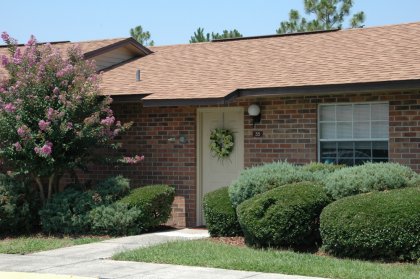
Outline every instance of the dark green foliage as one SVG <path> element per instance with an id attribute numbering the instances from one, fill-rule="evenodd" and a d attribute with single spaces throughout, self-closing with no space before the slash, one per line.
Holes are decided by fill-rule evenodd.
<path id="1" fill-rule="evenodd" d="M 320 229 L 324 247 L 327 252 L 337 256 L 367 259 L 402 260 L 415 261 L 420 259 L 420 188 L 406 188 L 396 190 L 357 195 L 341 199 L 331 204 L 324 209 L 321 215 Z"/>
<path id="2" fill-rule="evenodd" d="M 232 206 L 229 196 L 227 186 L 219 189 L 212 192 L 206 194 L 203 200 L 204 214 L 207 226 L 209 232 L 212 237 L 221 236 L 235 236 L 242 235 L 242 231 L 237 218 L 235 209 Z"/>
<path id="3" fill-rule="evenodd" d="M 396 163 L 367 163 L 363 165 L 341 169 L 329 175 L 325 181 L 325 186 L 328 193 L 335 199 L 339 199 L 348 196 L 375 191 L 381 191 L 400 188 L 408 187 L 416 185 L 420 180 L 420 176 L 410 168 Z"/>
<path id="4" fill-rule="evenodd" d="M 89 213 L 93 209 L 101 205 L 108 205 L 114 202 L 128 192 L 129 188 L 129 181 L 121 176 L 110 178 L 97 184 L 95 188 L 91 190 L 84 191 L 73 188 L 68 188 L 62 192 L 53 196 L 40 212 L 42 230 L 47 233 L 81 234 L 90 232 L 91 227 Z"/>
<path id="5" fill-rule="evenodd" d="M 28 233 L 36 226 L 38 222 L 37 209 L 39 205 L 39 201 L 36 197 L 25 185 L 25 183 L 16 179 L 0 174 L 0 234 L 13 233 Z"/>
<path id="6" fill-rule="evenodd" d="M 143 225 L 146 229 L 155 227 L 161 224 L 166 222 L 169 218 L 171 213 L 171 207 L 174 200 L 175 194 L 175 189 L 167 185 L 150 185 L 139 188 L 132 190 L 129 195 L 120 200 L 121 203 L 126 204 L 131 207 L 135 207 L 139 208 L 144 216 L 142 222 Z"/>
<path id="7" fill-rule="evenodd" d="M 209 33 L 204 33 L 204 28 L 198 28 L 197 30 L 191 38 L 189 42 L 191 43 L 208 42 L 213 40 L 224 39 L 234 38 L 243 37 L 243 36 L 239 31 L 235 29 L 231 30 L 224 30 L 221 34 L 216 32 L 216 33 L 212 32 L 211 34 Z"/>
<path id="8" fill-rule="evenodd" d="M 144 31 L 141 25 L 139 25 L 135 27 L 130 29 L 130 34 L 132 38 L 133 38 L 141 44 L 145 46 L 154 46 L 154 42 L 155 41 L 151 40 L 151 35 L 149 31 Z"/>
<path id="9" fill-rule="evenodd" d="M 277 162 L 273 163 L 247 169 L 243 171 L 238 179 L 229 186 L 229 192 L 230 198 L 234 207 L 238 206 L 242 202 L 256 195 L 287 184 L 308 181 L 322 182 L 332 172 L 342 167 L 327 164 L 315 163 L 303 166 L 298 166 L 285 162 Z"/>
<path id="10" fill-rule="evenodd" d="M 109 203 L 119 199 L 125 196 L 129 193 L 130 189 L 130 183 L 128 179 L 123 177 L 124 176 L 117 176 L 115 177 L 111 177 L 98 183 L 94 188 L 95 191 L 99 193 L 104 200 L 105 202 Z"/>
<path id="11" fill-rule="evenodd" d="M 294 9 L 290 10 L 289 15 L 289 21 L 282 21 L 279 28 L 275 31 L 279 34 L 313 31 L 337 29 L 341 29 L 346 17 L 350 17 L 350 12 L 354 4 L 352 0 L 304 0 L 305 13 L 308 15 L 313 15 L 314 19 L 309 19 L 302 17 L 298 11 Z M 363 11 L 352 15 L 349 23 L 352 28 L 356 28 L 361 27 L 365 19 L 365 15 Z"/>
<path id="12" fill-rule="evenodd" d="M 323 208 L 331 201 L 325 192 L 322 185 L 315 184 L 311 182 L 300 182 L 302 183 L 291 184 L 276 188 L 256 196 L 240 204 L 237 209 L 238 219 L 244 232 L 246 243 L 259 247 L 281 247 L 304 248 L 313 246 L 319 242 L 319 216 Z"/>
<path id="13" fill-rule="evenodd" d="M 126 204 L 117 202 L 107 206 L 103 205 L 95 208 L 89 212 L 89 216 L 92 234 L 107 235 L 132 235 L 141 233 L 143 230 L 143 225 L 142 220 L 143 215 L 140 209 L 136 207 L 130 207 Z"/>

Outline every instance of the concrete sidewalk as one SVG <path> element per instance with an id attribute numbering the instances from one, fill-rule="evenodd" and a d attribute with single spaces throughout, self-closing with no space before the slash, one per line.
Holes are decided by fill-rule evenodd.
<path id="1" fill-rule="evenodd" d="M 185 229 L 181 230 L 153 233 L 113 239 L 101 242 L 64 248 L 25 255 L 12 255 L 0 254 L 0 274 L 0 279 L 29 278 L 45 278 L 41 275 L 50 274 L 68 275 L 107 279 L 114 278 L 125 278 L 138 279 L 142 278 L 155 279 L 190 278 L 216 278 L 224 279 L 230 278 L 235 279 L 250 278 L 259 279 L 266 278 L 305 279 L 310 277 L 260 273 L 220 269 L 161 264 L 117 261 L 109 260 L 112 255 L 118 252 L 176 240 L 188 240 L 209 237 L 206 230 Z M 12 273 L 1 273 L 2 272 L 29 272 L 30 274 Z M 35 272 L 39 277 L 33 277 Z M 49 275 L 48 278 L 54 278 Z"/>

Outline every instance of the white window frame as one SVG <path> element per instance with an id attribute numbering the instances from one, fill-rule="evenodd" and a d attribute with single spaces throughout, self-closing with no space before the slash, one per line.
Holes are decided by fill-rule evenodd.
<path id="1" fill-rule="evenodd" d="M 372 102 L 348 102 L 326 103 L 318 104 L 317 113 L 317 159 L 319 163 L 321 160 L 321 142 L 354 142 L 361 141 L 359 142 L 368 141 L 372 142 L 375 141 L 387 141 L 388 145 L 387 147 L 389 152 L 389 142 L 390 144 L 389 137 L 389 102 L 385 101 L 376 101 Z M 335 106 L 335 113 L 338 106 L 343 105 L 364 105 L 366 104 L 386 104 L 388 107 L 388 115 L 387 119 L 388 125 L 388 138 L 376 138 L 372 139 L 371 137 L 358 139 L 352 138 L 345 138 L 325 139 L 321 139 L 321 109 L 322 106 Z M 354 113 L 351 120 L 352 122 L 352 126 L 354 129 Z M 388 154 L 388 161 L 389 159 L 389 153 Z M 373 127 L 370 125 L 370 129 Z M 337 121 L 334 122 L 337 123 Z M 337 134 L 337 128 L 336 131 Z"/>

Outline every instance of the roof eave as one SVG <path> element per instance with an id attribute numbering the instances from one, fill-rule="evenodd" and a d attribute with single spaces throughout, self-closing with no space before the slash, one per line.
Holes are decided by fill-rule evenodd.
<path id="1" fill-rule="evenodd" d="M 142 45 L 133 38 L 131 37 L 117 42 L 95 50 L 87 52 L 83 55 L 85 59 L 90 59 L 94 57 L 105 53 L 115 49 L 129 45 L 133 46 L 135 49 L 138 55 L 142 57 L 152 53 L 154 52 Z"/>
<path id="2" fill-rule="evenodd" d="M 241 97 L 283 96 L 296 95 L 314 95 L 337 94 L 344 94 L 366 92 L 378 92 L 402 90 L 416 90 L 420 89 L 420 79 L 416 79 L 412 80 L 383 81 L 375 82 L 371 82 L 344 84 L 318 85 L 284 87 L 238 89 L 230 93 L 223 97 L 215 98 L 200 98 L 178 99 L 142 99 L 143 107 L 189 106 L 212 105 L 223 105 L 231 102 L 235 99 Z"/>

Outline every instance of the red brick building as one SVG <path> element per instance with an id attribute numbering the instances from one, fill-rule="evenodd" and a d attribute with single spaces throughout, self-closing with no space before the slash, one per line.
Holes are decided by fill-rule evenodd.
<path id="1" fill-rule="evenodd" d="M 122 138 L 125 154 L 143 154 L 146 159 L 138 165 L 125 167 L 117 170 L 101 166 L 93 166 L 90 178 L 97 179 L 120 173 L 130 178 L 134 186 L 159 183 L 175 185 L 177 197 L 174 206 L 172 224 L 180 226 L 193 226 L 202 224 L 201 201 L 203 194 L 228 184 L 237 177 L 243 168 L 280 160 L 301 164 L 317 161 L 354 165 L 369 161 L 386 161 L 399 162 L 420 172 L 420 22 L 380 27 L 295 34 L 241 38 L 203 43 L 145 48 L 132 39 L 103 40 L 79 43 L 87 59 L 95 59 L 99 70 L 103 71 L 103 92 L 114 97 L 113 110 L 120 121 L 133 121 L 134 125 Z M 211 131 L 216 128 L 227 128 L 235 133 L 235 147 L 227 160 L 219 160 L 212 156 L 209 147 Z M 253 104 L 258 105 L 260 112 L 259 119 L 250 116 L 247 109 Z M 59 47 L 66 47 L 70 43 L 60 43 Z"/>

